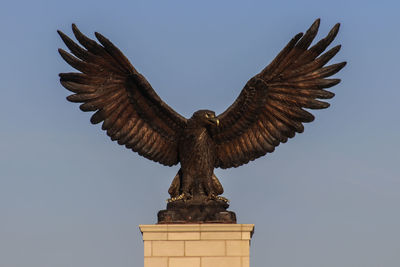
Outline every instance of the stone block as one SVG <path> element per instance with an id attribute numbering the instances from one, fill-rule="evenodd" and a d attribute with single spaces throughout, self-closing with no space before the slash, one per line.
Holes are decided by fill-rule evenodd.
<path id="1" fill-rule="evenodd" d="M 250 261 L 249 257 L 242 257 L 242 267 L 250 267 Z"/>
<path id="2" fill-rule="evenodd" d="M 225 241 L 185 241 L 185 256 L 224 256 L 226 252 L 225 249 Z"/>
<path id="3" fill-rule="evenodd" d="M 201 262 L 201 267 L 241 267 L 242 265 L 242 261 L 241 257 L 202 257 Z"/>
<path id="4" fill-rule="evenodd" d="M 201 239 L 204 240 L 241 240 L 242 238 L 242 233 L 240 232 L 231 232 L 225 231 L 223 232 L 201 232 Z"/>
<path id="5" fill-rule="evenodd" d="M 152 256 L 184 256 L 184 241 L 152 241 Z"/>
<path id="6" fill-rule="evenodd" d="M 241 224 L 201 224 L 200 227 L 200 231 L 203 232 L 216 232 L 214 231 L 223 232 L 235 232 L 233 231 L 241 232 L 242 230 Z"/>
<path id="7" fill-rule="evenodd" d="M 144 267 L 168 267 L 168 258 L 166 257 L 145 257 L 144 260 Z"/>
<path id="8" fill-rule="evenodd" d="M 242 233 L 242 238 L 240 239 L 245 240 L 250 240 L 251 238 L 251 233 L 249 232 L 242 232 L 241 235 Z"/>
<path id="9" fill-rule="evenodd" d="M 169 258 L 169 263 L 168 267 L 200 267 L 200 257 L 180 257 L 176 258 L 173 257 Z"/>
<path id="10" fill-rule="evenodd" d="M 144 233 L 145 232 L 163 232 L 167 231 L 167 225 L 139 225 L 140 230 Z"/>
<path id="11" fill-rule="evenodd" d="M 168 231 L 171 232 L 199 232 L 200 230 L 200 224 L 167 224 Z"/>
<path id="12" fill-rule="evenodd" d="M 249 241 L 243 240 L 227 240 L 226 243 L 226 255 L 229 256 L 249 256 L 249 249 L 250 249 L 249 245 Z"/>
<path id="13" fill-rule="evenodd" d="M 144 255 L 145 257 L 150 256 L 152 256 L 152 246 L 151 242 L 153 241 L 144 241 Z"/>
<path id="14" fill-rule="evenodd" d="M 200 240 L 200 232 L 171 232 L 169 233 L 168 234 L 168 240 Z"/>
<path id="15" fill-rule="evenodd" d="M 143 235 L 143 239 L 144 241 L 153 240 L 167 240 L 168 238 L 167 232 L 144 232 Z"/>

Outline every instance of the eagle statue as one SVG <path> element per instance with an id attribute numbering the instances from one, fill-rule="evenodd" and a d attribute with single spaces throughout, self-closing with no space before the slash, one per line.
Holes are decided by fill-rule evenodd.
<path id="1" fill-rule="evenodd" d="M 73 23 L 72 30 L 80 46 L 62 32 L 57 31 L 71 53 L 59 49 L 60 56 L 78 72 L 59 74 L 62 86 L 75 93 L 67 97 L 68 101 L 82 103 L 79 108 L 83 111 L 95 111 L 90 120 L 93 125 L 102 122 L 102 128 L 111 139 L 149 159 L 167 166 L 171 166 L 180 163 L 180 168 L 169 189 L 170 198 L 167 205 L 167 211 L 159 215 L 159 223 L 184 222 L 236 222 L 234 212 L 227 213 L 227 199 L 221 196 L 223 189 L 214 172 L 214 168 L 228 168 L 240 166 L 274 151 L 275 147 L 305 130 L 303 123 L 314 121 L 314 117 L 307 109 L 323 109 L 329 107 L 328 103 L 317 99 L 331 99 L 335 94 L 324 89 L 338 84 L 341 80 L 327 78 L 341 70 L 347 63 L 343 62 L 326 66 L 329 60 L 337 54 L 342 46 L 338 45 L 324 52 L 338 34 L 339 24 L 335 25 L 325 38 L 310 46 L 318 31 L 320 22 L 318 18 L 307 31 L 294 36 L 269 65 L 248 81 L 235 101 L 226 111 L 219 115 L 210 110 L 201 110 L 194 112 L 191 118 L 187 119 L 176 112 L 159 97 L 145 77 L 136 70 L 118 48 L 102 35 L 96 32 L 97 42 L 82 34 Z"/>

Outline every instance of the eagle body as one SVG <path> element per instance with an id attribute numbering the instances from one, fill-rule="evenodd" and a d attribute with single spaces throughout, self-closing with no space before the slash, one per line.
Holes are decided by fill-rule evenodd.
<path id="1" fill-rule="evenodd" d="M 215 162 L 216 161 L 215 154 L 215 145 L 206 127 L 194 120 L 193 122 L 189 122 L 187 127 L 183 132 L 183 136 L 179 146 L 179 153 L 182 175 L 182 192 L 185 196 L 196 195 L 216 195 L 212 187 L 212 179 Z"/>
<path id="2" fill-rule="evenodd" d="M 214 168 L 228 168 L 240 166 L 274 151 L 277 146 L 305 130 L 303 124 L 313 121 L 314 117 L 308 110 L 313 109 L 323 109 L 329 107 L 329 103 L 320 100 L 331 99 L 335 95 L 326 89 L 338 84 L 341 80 L 328 78 L 341 70 L 347 62 L 326 65 L 340 51 L 340 44 L 325 51 L 335 38 L 339 30 L 339 24 L 335 25 L 325 37 L 311 45 L 317 34 L 320 23 L 318 18 L 306 32 L 295 35 L 279 53 L 271 63 L 248 81 L 233 104 L 217 117 L 213 111 L 205 110 L 196 111 L 189 120 L 177 113 L 160 98 L 145 77 L 137 71 L 119 49 L 100 33 L 95 33 L 98 42 L 87 37 L 73 24 L 72 29 L 79 45 L 61 31 L 57 31 L 70 51 L 58 50 L 64 60 L 80 72 L 60 73 L 60 83 L 73 94 L 67 97 L 68 101 L 80 103 L 81 111 L 95 111 L 90 120 L 93 124 L 102 123 L 102 128 L 111 139 L 149 159 L 167 166 L 172 166 L 180 163 L 181 167 L 174 179 L 169 190 L 171 201 L 194 199 L 215 198 L 223 192 L 222 186 L 213 173 Z"/>

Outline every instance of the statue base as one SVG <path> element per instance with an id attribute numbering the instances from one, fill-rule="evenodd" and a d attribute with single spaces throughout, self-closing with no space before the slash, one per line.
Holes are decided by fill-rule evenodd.
<path id="1" fill-rule="evenodd" d="M 220 200 L 191 200 L 193 199 L 185 201 L 181 200 L 167 203 L 167 210 L 162 210 L 158 212 L 158 224 L 176 224 L 199 223 L 215 223 L 236 224 L 236 217 L 235 213 L 231 211 L 226 211 L 229 205 L 226 201 Z"/>
<path id="2" fill-rule="evenodd" d="M 139 225 L 141 230 L 144 243 L 144 267 L 227 267 L 250 267 L 250 241 L 254 231 L 254 224 L 157 224 L 155 225 Z"/>

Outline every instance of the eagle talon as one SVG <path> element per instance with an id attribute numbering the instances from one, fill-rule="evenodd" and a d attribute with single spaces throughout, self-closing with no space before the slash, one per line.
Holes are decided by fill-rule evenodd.
<path id="1" fill-rule="evenodd" d="M 222 201 L 223 201 L 229 204 L 230 200 L 229 202 L 229 199 L 226 198 L 221 196 L 216 196 L 216 199 Z"/>
<path id="2" fill-rule="evenodd" d="M 210 194 L 207 199 L 208 201 L 212 200 L 216 200 L 223 201 L 227 203 L 229 203 L 229 200 L 227 198 L 213 194 Z"/>
<path id="3" fill-rule="evenodd" d="M 180 196 L 169 198 L 171 199 L 167 199 L 167 203 L 175 202 L 176 201 L 183 200 L 185 202 L 193 197 L 189 194 L 183 193 L 179 195 Z"/>

